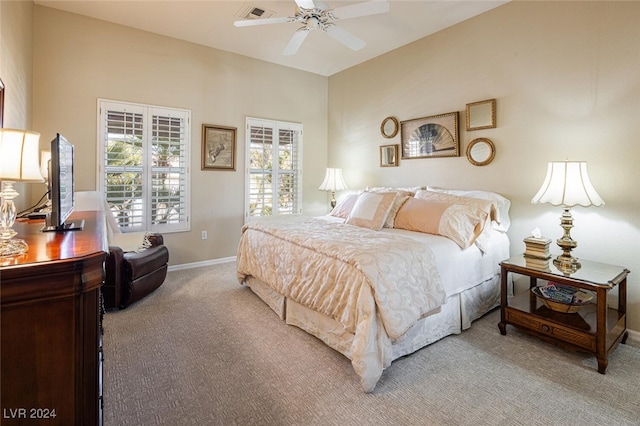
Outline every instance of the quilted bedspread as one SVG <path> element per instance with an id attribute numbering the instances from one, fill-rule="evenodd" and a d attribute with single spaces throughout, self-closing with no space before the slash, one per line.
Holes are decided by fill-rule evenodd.
<path id="1" fill-rule="evenodd" d="M 389 347 L 385 343 L 404 334 L 415 322 L 444 303 L 445 293 L 442 287 L 432 251 L 427 247 L 410 238 L 311 217 L 290 216 L 251 222 L 243 227 L 237 258 L 238 279 L 242 283 L 246 276 L 253 276 L 268 284 L 277 292 L 340 323 L 355 338 L 349 355 L 355 371 L 360 377 L 365 391 L 372 391 L 383 371 L 390 363 Z M 386 335 L 386 339 L 380 339 L 381 331 Z"/>

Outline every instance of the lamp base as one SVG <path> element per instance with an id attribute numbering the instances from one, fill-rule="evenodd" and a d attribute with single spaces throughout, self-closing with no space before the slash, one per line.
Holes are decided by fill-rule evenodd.
<path id="1" fill-rule="evenodd" d="M 8 240 L 0 240 L 0 257 L 18 256 L 24 254 L 28 252 L 28 244 L 24 240 L 18 239 L 10 239 Z"/>
<path id="2" fill-rule="evenodd" d="M 581 265 L 577 258 L 571 256 L 559 255 L 553 260 L 553 264 L 563 273 L 572 273 L 576 271 L 581 268 Z"/>
<path id="3" fill-rule="evenodd" d="M 581 266 L 577 258 L 571 256 L 571 251 L 577 247 L 577 242 L 571 238 L 570 231 L 573 226 L 573 219 L 569 207 L 565 207 L 560 221 L 564 232 L 563 236 L 556 241 L 558 246 L 562 249 L 563 254 L 558 256 L 553 262 L 558 269 L 565 273 L 572 273 L 579 269 Z"/>

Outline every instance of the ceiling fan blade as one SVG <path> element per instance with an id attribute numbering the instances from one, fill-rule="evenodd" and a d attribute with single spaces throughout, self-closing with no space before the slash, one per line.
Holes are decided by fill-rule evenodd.
<path id="1" fill-rule="evenodd" d="M 324 31 L 332 37 L 352 50 L 360 50 L 368 44 L 352 34 L 348 31 L 341 28 L 333 24 L 328 24 Z"/>
<path id="2" fill-rule="evenodd" d="M 390 8 L 389 3 L 385 0 L 371 0 L 371 1 L 335 8 L 331 13 L 337 19 L 346 19 L 388 12 Z"/>
<path id="3" fill-rule="evenodd" d="M 309 29 L 302 27 L 296 31 L 290 40 L 287 46 L 283 52 L 283 55 L 294 55 L 298 50 L 306 38 L 309 33 Z"/>
<path id="4" fill-rule="evenodd" d="M 260 25 L 270 24 L 291 22 L 295 20 L 294 18 L 290 17 L 273 17 L 275 18 L 257 19 L 251 19 L 236 21 L 234 22 L 234 26 L 239 27 L 255 26 Z"/>
<path id="5" fill-rule="evenodd" d="M 296 3 L 298 7 L 305 9 L 313 9 L 316 7 L 314 1 L 315 0 L 295 0 Z"/>
<path id="6" fill-rule="evenodd" d="M 359 50 L 363 48 L 367 43 L 358 38 L 347 31 L 333 24 L 328 24 L 324 30 L 328 34 L 333 38 L 353 50 Z"/>

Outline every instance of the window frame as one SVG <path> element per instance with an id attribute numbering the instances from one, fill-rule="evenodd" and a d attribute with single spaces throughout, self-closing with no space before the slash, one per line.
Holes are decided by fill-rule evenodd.
<path id="1" fill-rule="evenodd" d="M 122 226 L 120 219 L 115 215 L 120 230 L 125 233 L 140 231 L 166 233 L 190 231 L 190 214 L 191 206 L 190 199 L 191 185 L 190 164 L 191 142 L 191 110 L 98 98 L 97 105 L 97 165 L 96 186 L 99 192 L 107 196 L 107 185 L 106 180 L 107 168 L 105 154 L 108 140 L 107 125 L 107 111 L 113 111 L 117 113 L 133 113 L 142 115 L 142 129 L 141 133 L 142 145 L 142 165 L 131 167 L 141 173 L 140 186 L 142 205 L 139 223 L 135 223 L 129 226 Z M 155 125 L 154 118 L 168 119 L 171 124 L 178 119 L 179 126 L 177 165 L 162 166 L 153 164 L 153 148 L 158 145 L 154 139 L 153 129 L 160 131 Z M 169 179 L 170 186 L 178 187 L 179 194 L 177 197 L 180 205 L 177 218 L 169 223 L 154 223 L 151 210 L 155 204 L 154 197 L 161 199 L 160 194 L 154 194 L 153 184 L 154 174 L 165 174 L 164 179 Z M 177 178 L 167 178 L 166 174 L 177 174 Z M 170 141 L 162 145 L 173 145 Z"/>
<path id="2" fill-rule="evenodd" d="M 289 122 L 258 118 L 251 117 L 247 117 L 245 128 L 245 177 L 245 204 L 244 213 L 245 223 L 260 217 L 269 216 L 277 216 L 285 214 L 298 214 L 302 212 L 302 174 L 303 166 L 302 162 L 303 156 L 303 127 L 302 123 Z M 279 192 L 274 190 L 278 189 L 279 177 L 285 175 L 293 175 L 295 180 L 293 185 L 295 197 L 293 211 L 281 213 L 279 208 L 273 208 L 280 205 L 276 201 L 279 197 L 272 197 L 273 201 L 271 206 L 273 210 L 271 215 L 251 215 L 252 194 L 251 192 L 252 176 L 251 161 L 252 127 L 260 127 L 271 128 L 273 137 L 272 146 L 272 158 L 277 158 L 277 148 L 279 147 L 280 131 L 290 131 L 295 132 L 296 138 L 294 150 L 296 158 L 294 159 L 295 167 L 292 172 L 281 172 L 278 167 L 278 161 L 272 161 L 276 166 L 266 170 L 271 170 L 276 177 L 272 182 L 271 187 L 272 191 Z"/>

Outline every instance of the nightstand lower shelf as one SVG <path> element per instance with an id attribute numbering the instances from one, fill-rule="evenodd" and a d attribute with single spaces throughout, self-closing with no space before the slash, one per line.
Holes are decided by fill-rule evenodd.
<path id="1" fill-rule="evenodd" d="M 569 314 L 556 312 L 546 307 L 532 294 L 520 294 L 512 298 L 505 310 L 505 323 L 513 325 L 546 341 L 557 343 L 570 349 L 580 349 L 596 354 L 597 350 L 597 304 L 587 304 L 576 313 Z M 612 350 L 622 337 L 623 344 L 626 339 L 625 316 L 612 308 L 608 308 L 606 329 L 607 329 L 605 346 L 607 354 Z"/>

